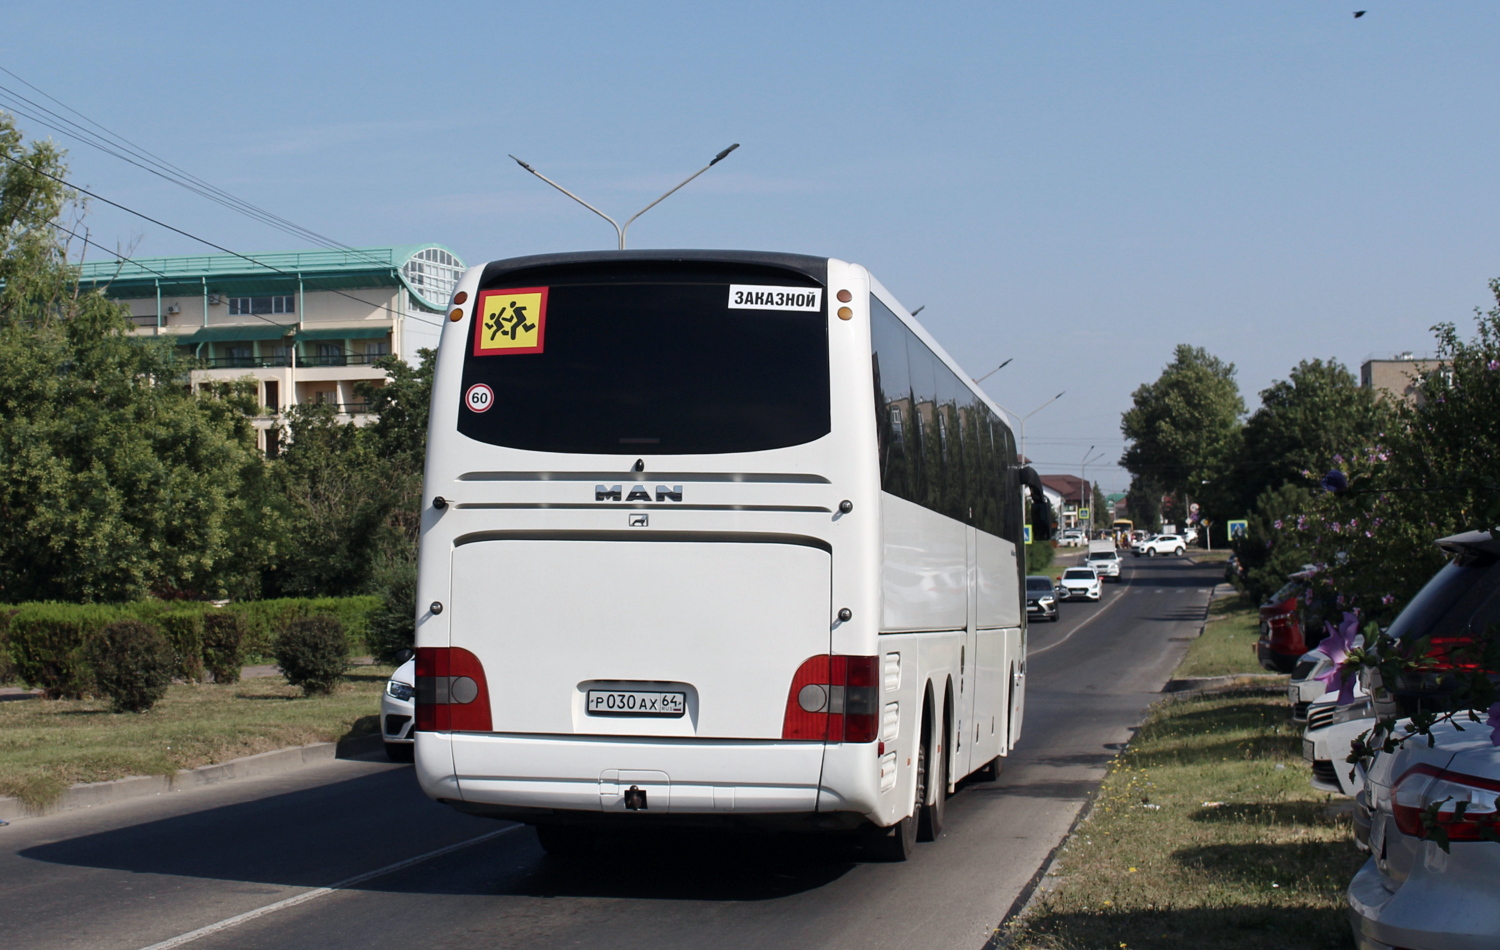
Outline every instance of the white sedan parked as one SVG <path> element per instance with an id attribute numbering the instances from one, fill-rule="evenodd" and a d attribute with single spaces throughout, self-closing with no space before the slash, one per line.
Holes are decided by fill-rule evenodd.
<path id="1" fill-rule="evenodd" d="M 1099 601 L 1102 594 L 1102 583 L 1098 574 L 1092 568 L 1082 567 L 1080 568 L 1069 568 L 1064 571 L 1059 583 L 1059 592 L 1064 594 L 1068 600 L 1082 600 Z"/>

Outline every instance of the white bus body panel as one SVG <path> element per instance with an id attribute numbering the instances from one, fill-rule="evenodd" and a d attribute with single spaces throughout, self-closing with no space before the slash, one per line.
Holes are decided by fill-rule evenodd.
<path id="1" fill-rule="evenodd" d="M 633 456 L 538 453 L 486 444 L 459 435 L 460 386 L 470 321 L 445 323 L 434 385 L 420 547 L 417 646 L 461 647 L 478 655 L 486 673 L 494 733 L 416 733 L 416 769 L 423 789 L 433 798 L 510 807 L 605 813 L 623 809 L 621 787 L 647 789 L 653 814 L 851 812 L 887 826 L 911 813 L 923 702 L 932 695 L 935 742 L 942 736 L 945 701 L 952 702 L 950 782 L 1008 750 L 1020 727 L 1016 669 L 1024 673 L 1024 634 L 1015 546 L 880 490 L 873 408 L 868 295 L 875 292 L 904 320 L 907 312 L 858 265 L 828 262 L 828 296 L 850 289 L 853 319 L 828 318 L 832 431 L 812 443 L 755 453 L 645 457 L 644 472 L 632 472 Z M 808 656 L 828 653 L 882 658 L 881 739 L 863 744 L 784 741 L 779 737 L 792 676 Z M 690 711 L 682 719 L 610 718 L 583 714 L 581 692 L 593 680 L 677 683 L 690 687 Z M 683 504 L 596 504 L 595 485 L 683 486 Z M 475 267 L 456 286 L 473 301 L 483 267 Z M 914 322 L 915 333 L 956 370 L 942 349 Z M 638 510 L 649 515 L 649 526 L 628 527 L 627 517 Z"/>

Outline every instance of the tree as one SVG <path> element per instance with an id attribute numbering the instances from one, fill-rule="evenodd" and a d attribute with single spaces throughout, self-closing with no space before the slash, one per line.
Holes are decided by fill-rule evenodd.
<path id="1" fill-rule="evenodd" d="M 1244 404 L 1235 381 L 1235 365 L 1225 363 L 1202 349 L 1184 344 L 1176 346 L 1174 359 L 1155 382 L 1140 386 L 1133 395 L 1133 406 L 1123 414 L 1121 428 L 1129 444 L 1120 462 L 1138 481 L 1155 485 L 1177 496 L 1182 505 L 1189 498 L 1202 503 L 1206 513 L 1221 508 L 1228 488 L 1224 478 L 1238 446 Z"/>
<path id="2" fill-rule="evenodd" d="M 1476 316 L 1476 337 L 1464 341 L 1451 322 L 1436 325 L 1438 366 L 1418 378 L 1414 402 L 1396 407 L 1396 423 L 1369 447 L 1353 447 L 1330 460 L 1338 474 L 1327 477 L 1307 516 L 1292 526 L 1325 569 L 1323 575 L 1344 608 L 1361 611 L 1365 620 L 1389 622 L 1444 562 L 1434 541 L 1451 533 L 1500 527 L 1500 429 L 1491 422 L 1500 416 L 1500 280 L 1489 284 L 1497 306 Z"/>
<path id="3" fill-rule="evenodd" d="M 258 546 L 253 485 L 262 467 L 247 414 L 254 410 L 244 392 L 226 389 L 221 398 L 200 399 L 187 385 L 188 367 L 165 342 L 133 336 L 125 311 L 96 291 L 81 292 L 54 221 L 77 204 L 58 180 L 65 174 L 61 153 L 46 144 L 24 148 L 10 118 L 0 115 L 0 151 L 8 160 L 0 171 L 0 330 L 0 513 L 8 530 L 0 534 L 0 600 L 130 600 L 153 593 L 223 596 L 254 574 Z"/>
<path id="4" fill-rule="evenodd" d="M 339 424 L 332 406 L 311 404 L 292 407 L 288 413 L 289 443 L 281 455 L 276 473 L 284 531 L 274 564 L 264 575 L 265 594 L 272 596 L 344 596 L 364 590 L 380 553 L 391 545 L 393 529 L 387 522 L 400 486 L 392 483 L 388 463 L 353 423 Z"/>
<path id="5" fill-rule="evenodd" d="M 1261 405 L 1244 424 L 1241 446 L 1231 479 L 1239 510 L 1248 513 L 1263 493 L 1287 483 L 1310 484 L 1305 472 L 1314 471 L 1321 477 L 1335 455 L 1371 445 L 1394 420 L 1390 409 L 1380 402 L 1373 391 L 1360 387 L 1351 372 L 1335 359 L 1298 362 L 1286 380 L 1277 381 L 1260 393 Z"/>

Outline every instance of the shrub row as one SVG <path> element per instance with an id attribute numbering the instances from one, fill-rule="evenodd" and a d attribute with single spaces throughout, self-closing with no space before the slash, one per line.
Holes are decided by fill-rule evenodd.
<path id="1" fill-rule="evenodd" d="M 93 659 L 98 656 L 96 644 L 108 624 L 137 620 L 155 629 L 169 645 L 171 676 L 195 680 L 211 674 L 217 682 L 234 681 L 243 662 L 269 662 L 275 655 L 278 638 L 296 622 L 316 615 L 336 619 L 350 653 L 364 650 L 372 616 L 383 604 L 377 596 L 341 598 L 294 598 L 237 603 L 221 607 L 195 602 L 152 601 L 121 605 L 84 605 L 49 603 L 30 603 L 0 609 L 0 679 L 11 669 L 15 677 L 56 697 L 81 696 L 98 691 Z"/>

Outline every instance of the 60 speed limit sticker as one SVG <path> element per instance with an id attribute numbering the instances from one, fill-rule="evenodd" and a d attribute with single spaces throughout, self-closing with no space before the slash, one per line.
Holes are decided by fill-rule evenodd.
<path id="1" fill-rule="evenodd" d="M 467 389 L 464 399 L 465 404 L 472 412 L 483 413 L 493 406 L 494 398 L 493 391 L 487 384 L 477 383 Z"/>

